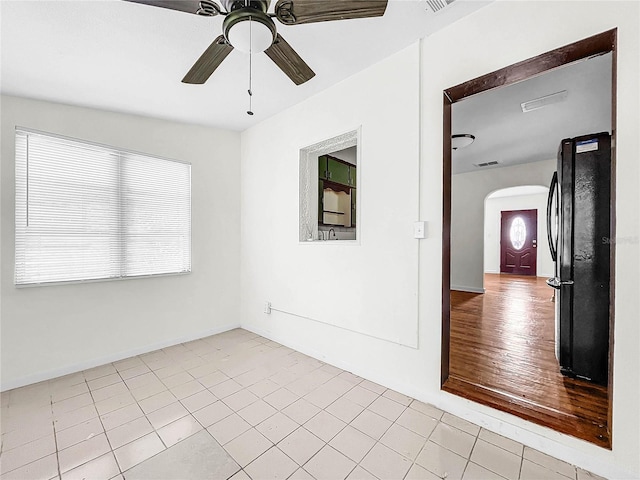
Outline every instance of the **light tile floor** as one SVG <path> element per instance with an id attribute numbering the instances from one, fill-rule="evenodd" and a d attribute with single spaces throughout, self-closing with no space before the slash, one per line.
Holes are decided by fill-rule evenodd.
<path id="1" fill-rule="evenodd" d="M 449 414 L 330 365 L 321 362 L 245 330 L 236 330 L 167 348 L 67 376 L 6 392 L 1 395 L 2 440 L 0 466 L 1 480 L 70 479 L 132 479 L 137 469 L 157 470 L 160 465 L 140 465 L 153 457 L 167 461 L 164 452 L 182 455 L 180 442 L 198 433 L 199 441 L 214 439 L 224 448 L 226 459 L 224 478 L 257 480 L 265 478 L 298 479 L 462 479 L 583 480 L 597 478 L 590 473 L 495 434 Z"/>

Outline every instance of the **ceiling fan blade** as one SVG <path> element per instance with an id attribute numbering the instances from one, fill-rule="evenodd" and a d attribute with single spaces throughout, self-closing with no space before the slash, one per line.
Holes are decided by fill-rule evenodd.
<path id="1" fill-rule="evenodd" d="M 315 73 L 311 69 L 285 40 L 278 33 L 275 41 L 265 52 L 282 71 L 297 85 L 304 83 L 314 77 Z"/>
<path id="2" fill-rule="evenodd" d="M 387 6 L 388 0 L 279 0 L 275 7 L 275 14 L 281 23 L 288 25 L 292 25 L 317 22 L 347 19 L 352 19 L 382 16 L 385 12 Z"/>
<path id="3" fill-rule="evenodd" d="M 219 35 L 200 57 L 185 76 L 182 81 L 183 83 L 196 84 L 202 84 L 206 82 L 211 75 L 234 48 L 227 43 L 223 35 Z"/>
<path id="4" fill-rule="evenodd" d="M 123 0 L 129 2 L 159 7 L 195 14 L 210 16 L 214 16 L 221 13 L 221 11 L 217 4 L 209 0 L 130 0 Z"/>

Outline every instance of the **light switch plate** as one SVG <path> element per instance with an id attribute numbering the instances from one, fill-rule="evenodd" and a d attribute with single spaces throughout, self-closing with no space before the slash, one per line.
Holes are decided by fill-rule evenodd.
<path id="1" fill-rule="evenodd" d="M 416 221 L 418 222 L 414 222 L 414 238 L 418 239 L 422 239 L 426 238 L 426 222 L 424 221 Z"/>

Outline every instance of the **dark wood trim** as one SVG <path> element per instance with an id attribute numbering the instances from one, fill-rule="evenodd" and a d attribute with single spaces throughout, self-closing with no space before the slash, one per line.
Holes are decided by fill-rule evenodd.
<path id="1" fill-rule="evenodd" d="M 325 180 L 319 179 L 323 181 L 323 186 L 324 188 L 328 188 L 336 192 L 343 192 L 347 194 L 350 194 L 352 189 L 355 189 L 355 187 L 351 187 L 346 185 L 334 182 L 330 180 Z"/>
<path id="2" fill-rule="evenodd" d="M 613 40 L 612 55 L 612 90 L 611 125 L 612 129 L 611 146 L 611 225 L 610 238 L 615 239 L 616 235 L 616 171 L 617 167 L 616 163 L 617 113 L 617 28 L 612 31 Z M 610 306 L 609 329 L 609 356 L 608 379 L 608 398 L 609 404 L 607 425 L 610 439 L 612 438 L 613 416 L 612 418 L 613 404 L 613 367 L 614 345 L 615 303 L 615 262 L 616 242 L 610 243 Z"/>
<path id="3" fill-rule="evenodd" d="M 443 114 L 444 118 L 443 131 L 443 201 L 442 256 L 442 324 L 441 353 L 441 371 L 440 386 L 444 385 L 449 375 L 450 337 L 450 310 L 451 306 L 450 295 L 450 235 L 451 213 L 451 158 L 452 154 L 451 147 L 451 134 L 452 130 L 451 119 L 452 101 L 445 92 L 443 96 Z"/>
<path id="4" fill-rule="evenodd" d="M 442 268 L 442 330 L 441 353 L 441 385 L 442 389 L 492 407 L 507 411 L 527 420 L 544 425 L 567 434 L 582 438 L 577 431 L 566 431 L 553 415 L 541 415 L 528 408 L 515 407 L 513 403 L 503 403 L 501 408 L 496 405 L 496 396 L 491 401 L 486 394 L 471 397 L 462 393 L 459 388 L 452 389 L 449 382 L 450 330 L 450 266 L 451 192 L 451 115 L 452 104 L 465 98 L 491 89 L 516 83 L 559 67 L 594 56 L 613 52 L 612 67 L 612 178 L 611 203 L 611 238 L 615 239 L 615 227 L 616 109 L 617 93 L 616 89 L 617 53 L 617 29 L 613 29 L 509 66 L 444 90 L 443 95 L 443 183 Z M 608 439 L 612 438 L 613 380 L 613 370 L 615 282 L 615 240 L 611 246 L 611 278 L 609 350 L 608 417 Z M 605 444 L 601 441 L 586 440 L 611 450 L 611 441 Z"/>
<path id="5" fill-rule="evenodd" d="M 357 165 L 355 164 L 350 163 L 339 158 L 333 156 L 329 154 L 323 154 L 325 155 L 320 155 L 326 157 L 338 162 L 349 166 L 350 167 L 357 168 Z"/>
<path id="6" fill-rule="evenodd" d="M 453 376 L 451 376 L 443 386 L 442 390 L 467 399 L 516 416 L 523 419 L 584 440 L 604 448 L 611 449 L 611 436 L 604 432 L 595 435 L 592 430 L 584 427 L 585 423 L 579 417 L 534 403 L 522 398 Z"/>
<path id="7" fill-rule="evenodd" d="M 610 52 L 615 49 L 616 35 L 616 28 L 599 34 L 523 61 L 463 83 L 445 90 L 453 103 L 475 94 L 498 87 L 513 84 L 558 67 L 571 63 L 575 61 Z"/>

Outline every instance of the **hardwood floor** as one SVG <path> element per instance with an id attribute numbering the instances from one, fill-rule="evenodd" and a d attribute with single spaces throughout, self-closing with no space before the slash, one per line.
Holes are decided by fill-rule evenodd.
<path id="1" fill-rule="evenodd" d="M 447 391 L 516 415 L 607 448 L 611 448 L 610 429 L 607 424 L 608 404 L 607 388 L 581 380 L 564 377 L 559 371 L 559 366 L 555 356 L 554 335 L 554 303 L 550 300 L 553 294 L 543 278 L 501 274 L 485 274 L 485 294 L 451 291 L 451 329 L 449 378 L 442 387 Z"/>

